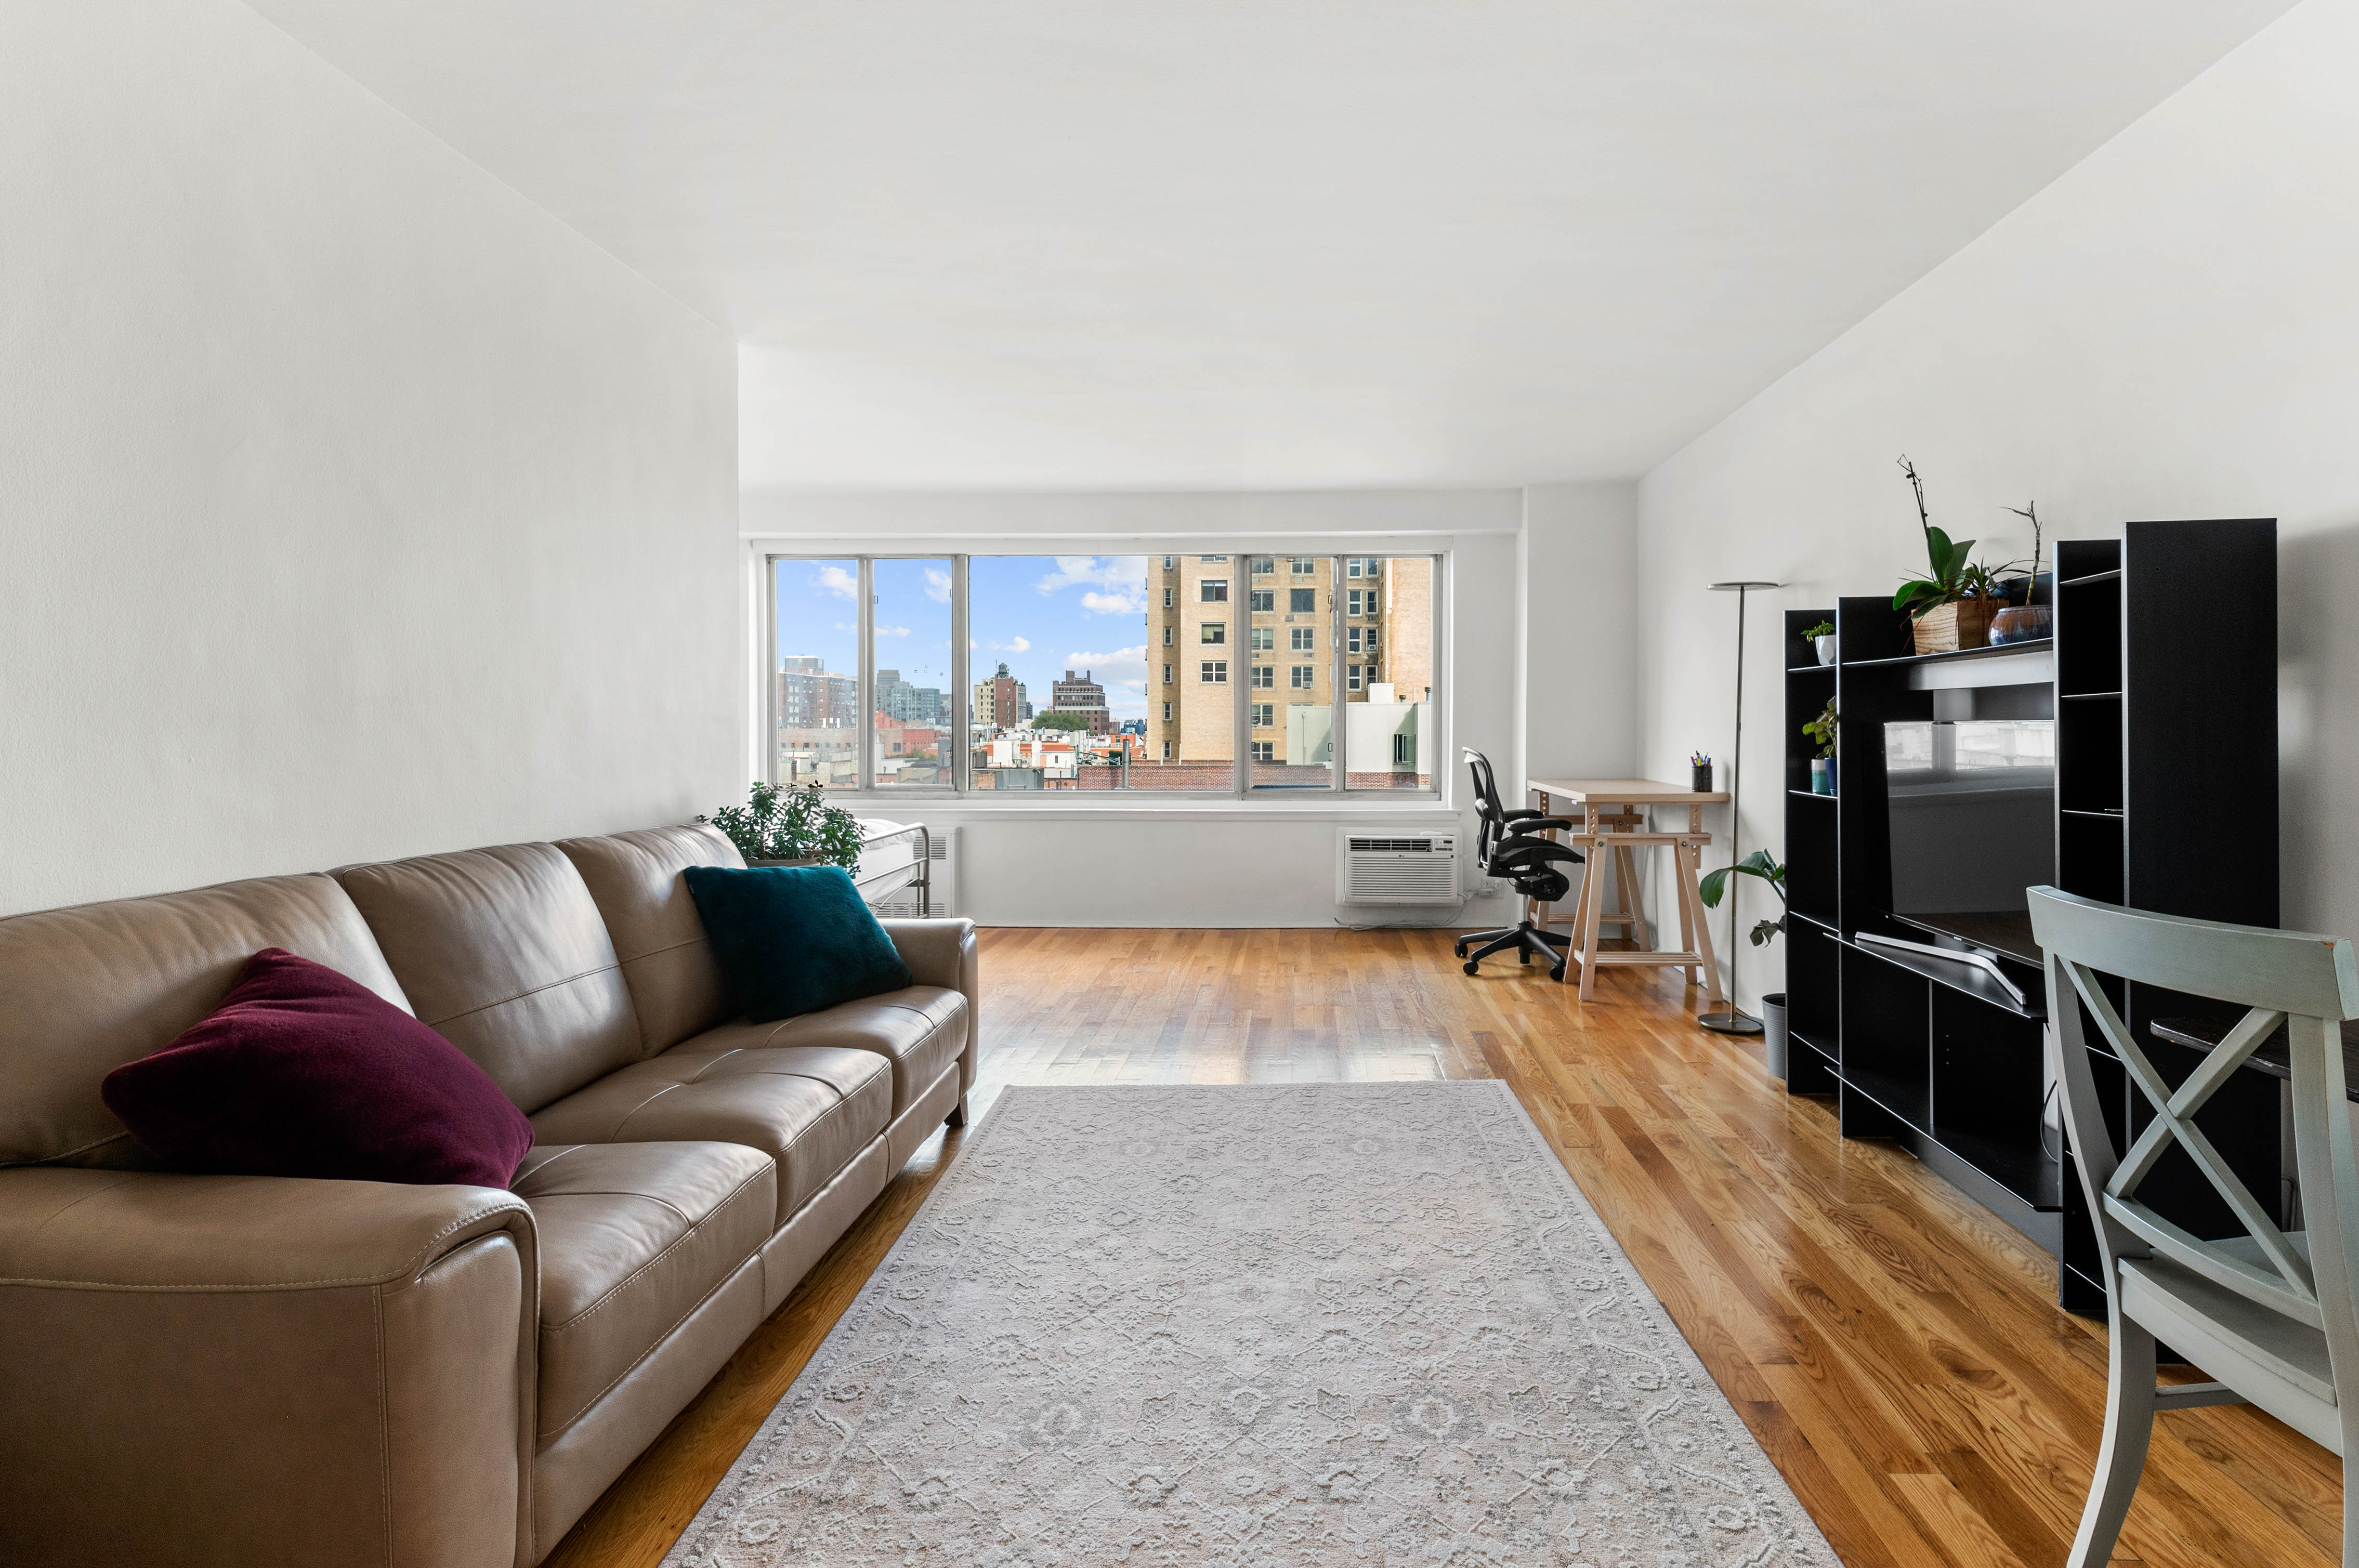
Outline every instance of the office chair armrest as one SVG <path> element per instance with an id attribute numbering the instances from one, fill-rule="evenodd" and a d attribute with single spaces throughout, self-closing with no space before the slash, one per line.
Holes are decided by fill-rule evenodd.
<path id="1" fill-rule="evenodd" d="M 1524 819 L 1539 817 L 1544 814 L 1537 808 L 1517 808 L 1519 809 L 1502 811 L 1501 819 L 1509 823 Z"/>
<path id="2" fill-rule="evenodd" d="M 1550 816 L 1541 816 L 1535 813 L 1528 815 L 1527 819 L 1514 821 L 1515 836 L 1527 836 L 1537 832 L 1551 830 L 1574 830 L 1577 825 L 1567 819 Z"/>
<path id="3" fill-rule="evenodd" d="M 1490 862 L 1493 866 L 1506 867 L 1523 863 L 1543 863 L 1550 860 L 1572 863 L 1583 863 L 1583 857 L 1570 848 L 1544 838 L 1511 837 L 1494 847 Z"/>

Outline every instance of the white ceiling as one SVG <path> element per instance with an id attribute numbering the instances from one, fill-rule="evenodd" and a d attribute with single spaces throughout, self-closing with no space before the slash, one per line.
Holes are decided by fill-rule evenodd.
<path id="1" fill-rule="evenodd" d="M 456 147 L 740 339 L 745 484 L 928 488 L 1227 489 L 1498 483 L 1641 473 L 1884 302 L 2282 11 L 2288 0 L 249 0 L 255 9 Z"/>

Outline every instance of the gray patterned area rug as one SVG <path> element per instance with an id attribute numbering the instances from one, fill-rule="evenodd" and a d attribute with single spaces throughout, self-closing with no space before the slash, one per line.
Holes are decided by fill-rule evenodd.
<path id="1" fill-rule="evenodd" d="M 1305 1568 L 1731 1568 L 1837 1560 L 1503 1082 L 1009 1088 L 666 1561 L 678 1568 L 763 1568 L 786 1564 Z"/>

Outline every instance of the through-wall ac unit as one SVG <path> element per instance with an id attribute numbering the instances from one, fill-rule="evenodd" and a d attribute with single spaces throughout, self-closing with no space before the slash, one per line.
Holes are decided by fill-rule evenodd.
<path id="1" fill-rule="evenodd" d="M 930 915 L 940 918 L 957 914 L 956 886 L 958 860 L 957 844 L 960 827 L 933 827 L 929 833 Z M 920 893 L 915 883 L 898 890 L 872 907 L 878 918 L 914 918 L 919 916 Z"/>
<path id="2" fill-rule="evenodd" d="M 1457 836 L 1451 833 L 1390 835 L 1350 829 L 1337 829 L 1336 902 L 1340 904 L 1453 904 L 1460 902 Z"/>

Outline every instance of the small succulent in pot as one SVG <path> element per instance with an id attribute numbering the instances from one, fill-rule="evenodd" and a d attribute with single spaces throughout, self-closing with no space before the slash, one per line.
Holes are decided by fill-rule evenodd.
<path id="1" fill-rule="evenodd" d="M 715 826 L 734 844 L 747 862 L 807 861 L 853 869 L 862 853 L 862 831 L 852 813 L 825 803 L 820 784 L 798 787 L 756 782 L 751 785 L 747 805 L 720 807 L 711 816 L 698 816 L 696 822 Z"/>
<path id="2" fill-rule="evenodd" d="M 1802 633 L 1803 638 L 1812 643 L 1820 664 L 1823 665 L 1836 663 L 1837 643 L 1835 624 L 1830 620 L 1822 620 Z"/>

